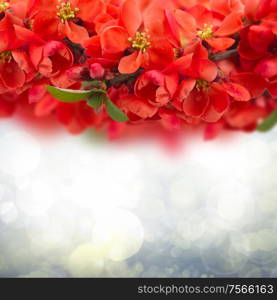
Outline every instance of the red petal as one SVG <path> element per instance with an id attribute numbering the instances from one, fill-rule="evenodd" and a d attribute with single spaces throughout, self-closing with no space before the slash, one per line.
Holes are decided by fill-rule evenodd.
<path id="1" fill-rule="evenodd" d="M 156 69 L 160 70 L 165 68 L 166 67 L 174 61 L 174 54 L 172 46 L 170 45 L 168 41 L 162 39 L 154 42 L 152 47 L 150 47 L 147 51 L 148 56 L 148 60 L 146 65 L 147 69 Z"/>
<path id="2" fill-rule="evenodd" d="M 272 0 L 261 0 L 259 5 L 258 8 L 256 15 L 256 19 L 258 19 L 258 20 L 263 18 L 267 16 L 271 11 L 271 4 Z"/>
<path id="3" fill-rule="evenodd" d="M 142 64 L 143 59 L 143 55 L 141 51 L 135 51 L 135 52 L 128 56 L 123 57 L 120 61 L 118 69 L 120 73 L 125 74 L 131 74 L 135 72 L 139 69 Z"/>
<path id="4" fill-rule="evenodd" d="M 255 73 L 259 74 L 264 77 L 269 78 L 273 77 L 277 75 L 277 57 L 275 56 L 271 57 L 270 57 L 263 60 L 258 63 L 255 69 Z"/>
<path id="5" fill-rule="evenodd" d="M 179 130 L 181 127 L 181 121 L 176 115 L 176 113 L 171 110 L 167 109 L 160 109 L 159 111 L 159 115 L 161 118 L 162 125 L 167 129 L 172 131 Z"/>
<path id="6" fill-rule="evenodd" d="M 158 108 L 150 104 L 144 99 L 139 98 L 133 95 L 125 95 L 120 98 L 117 103 L 118 106 L 125 111 L 130 112 L 144 119 L 153 117 L 157 112 Z"/>
<path id="7" fill-rule="evenodd" d="M 57 38 L 58 32 L 58 28 L 59 22 L 58 18 L 57 18 L 53 16 L 48 16 L 48 14 L 43 11 L 41 11 L 34 17 L 33 24 L 33 31 L 41 37 L 44 38 L 51 39 L 55 39 L 56 36 Z"/>
<path id="8" fill-rule="evenodd" d="M 2 80 L 5 86 L 9 88 L 16 88 L 21 87 L 24 85 L 26 77 L 25 74 L 21 68 L 19 68 L 18 64 L 12 59 L 13 60 L 9 63 L 0 64 L 0 77 Z"/>
<path id="9" fill-rule="evenodd" d="M 30 60 L 30 59 L 26 53 L 26 52 L 19 50 L 13 50 L 12 53 L 14 59 L 17 63 L 20 68 L 27 73 L 34 71 L 34 68 Z"/>
<path id="10" fill-rule="evenodd" d="M 247 101 L 251 99 L 251 96 L 247 89 L 240 85 L 235 83 L 227 82 L 229 83 L 224 83 L 223 86 L 228 94 L 236 100 L 239 101 Z"/>
<path id="11" fill-rule="evenodd" d="M 43 46 L 39 46 L 34 44 L 31 44 L 29 47 L 30 58 L 32 62 L 36 69 L 38 66 L 42 60 L 43 56 Z"/>
<path id="12" fill-rule="evenodd" d="M 188 13 L 179 9 L 175 9 L 177 10 L 166 10 L 165 12 L 166 16 L 170 29 L 171 32 L 177 41 L 179 45 L 184 46 L 188 44 L 190 40 L 194 38 L 195 37 L 196 27 L 196 23 L 194 18 Z"/>
<path id="13" fill-rule="evenodd" d="M 188 54 L 184 56 L 180 58 L 179 58 L 171 64 L 166 68 L 164 69 L 164 73 L 170 73 L 174 72 L 175 73 L 177 72 L 181 74 L 185 74 L 190 66 L 192 61 L 193 54 Z"/>
<path id="14" fill-rule="evenodd" d="M 225 0 L 210 0 L 210 3 L 212 11 L 214 11 L 218 12 L 223 15 L 225 15 L 229 14 L 230 10 L 229 12 L 230 8 L 228 4 L 230 3 L 229 2 L 228 0 L 228 2 Z"/>
<path id="15" fill-rule="evenodd" d="M 160 72 L 155 70 L 151 71 L 149 71 L 144 73 L 140 76 L 139 76 L 137 80 L 134 88 L 136 96 L 153 101 L 155 101 L 156 97 L 156 91 L 159 86 L 164 86 L 165 79 L 164 75 Z"/>
<path id="16" fill-rule="evenodd" d="M 129 44 L 128 39 L 129 36 L 127 32 L 124 28 L 117 26 L 113 26 L 107 28 L 101 33 L 100 38 L 102 48 L 105 54 L 106 53 L 116 53 L 124 51 L 126 48 L 130 46 L 130 42 Z"/>
<path id="17" fill-rule="evenodd" d="M 98 14 L 105 10 L 104 2 L 103 4 L 102 1 L 98 0 L 89 1 L 87 0 L 78 0 L 78 4 L 77 5 L 80 9 L 77 14 L 77 16 L 86 22 L 92 22 Z"/>
<path id="18" fill-rule="evenodd" d="M 39 103 L 36 104 L 34 114 L 39 117 L 47 116 L 48 115 L 55 109 L 59 102 L 50 95 L 48 94 L 46 94 Z"/>
<path id="19" fill-rule="evenodd" d="M 272 32 L 272 30 L 262 25 L 254 25 L 250 27 L 248 35 L 248 40 L 250 45 L 256 52 L 261 53 L 266 53 L 269 46 L 273 40 L 274 39 L 274 35 Z"/>
<path id="20" fill-rule="evenodd" d="M 189 15 L 190 14 L 193 16 L 197 23 L 197 27 L 199 28 L 203 28 L 205 24 L 212 24 L 213 16 L 212 17 L 212 12 L 208 10 L 208 9 L 201 5 L 196 5 L 188 9 Z"/>
<path id="21" fill-rule="evenodd" d="M 64 88 L 69 88 L 75 82 L 68 78 L 67 73 L 65 70 L 64 72 L 60 73 L 59 74 L 55 76 L 50 78 L 51 83 L 55 86 L 57 87 Z"/>
<path id="22" fill-rule="evenodd" d="M 46 93 L 47 91 L 45 85 L 46 84 L 36 84 L 31 87 L 28 92 L 29 99 L 29 103 L 34 103 L 39 102 Z"/>
<path id="23" fill-rule="evenodd" d="M 238 50 L 239 53 L 242 58 L 248 60 L 255 60 L 259 59 L 264 56 L 264 53 L 256 52 L 251 46 L 248 40 L 248 38 L 249 28 L 245 27 L 247 28 L 242 29 L 240 33 L 240 38 L 241 38 L 239 43 Z"/>
<path id="24" fill-rule="evenodd" d="M 220 28 L 216 31 L 214 35 L 217 36 L 226 36 L 231 35 L 237 32 L 241 29 L 243 25 L 242 18 L 242 14 L 237 12 L 234 12 L 225 17 L 225 18 L 221 24 Z"/>
<path id="25" fill-rule="evenodd" d="M 196 80 L 194 79 L 186 78 L 188 79 L 184 79 L 180 84 L 174 97 L 174 101 L 176 101 L 183 102 L 185 98 L 187 98 L 190 93 L 194 88 L 196 83 Z"/>
<path id="26" fill-rule="evenodd" d="M 215 63 L 209 60 L 202 59 L 198 61 L 198 67 L 197 65 L 198 70 L 199 78 L 209 81 L 213 81 L 217 76 L 218 71 Z"/>
<path id="27" fill-rule="evenodd" d="M 204 113 L 201 117 L 202 120 L 208 123 L 212 123 L 216 122 L 220 120 L 223 114 L 216 111 L 214 107 L 211 105 L 209 105 Z"/>
<path id="28" fill-rule="evenodd" d="M 254 21 L 256 20 L 256 13 L 259 5 L 261 1 L 262 0 L 246 0 L 245 3 L 245 15 L 249 20 Z"/>
<path id="29" fill-rule="evenodd" d="M 165 86 L 171 97 L 174 95 L 177 89 L 179 81 L 179 77 L 178 74 L 174 73 L 175 74 L 167 75 L 165 77 Z"/>
<path id="30" fill-rule="evenodd" d="M 241 128 L 239 129 L 245 128 L 254 124 L 255 125 L 260 119 L 265 118 L 268 114 L 267 110 L 264 108 L 256 106 L 258 105 L 253 104 L 250 102 L 246 103 L 240 102 L 235 102 L 231 107 L 225 117 L 226 122 L 231 126 L 235 128 Z"/>
<path id="31" fill-rule="evenodd" d="M 235 42 L 235 40 L 231 38 L 210 38 L 205 40 L 211 47 L 218 51 L 223 51 L 231 47 Z"/>
<path id="32" fill-rule="evenodd" d="M 167 90 L 163 87 L 158 87 L 156 91 L 156 95 L 155 100 L 154 102 L 151 101 L 152 104 L 159 107 L 164 106 L 170 101 L 170 96 Z"/>
<path id="33" fill-rule="evenodd" d="M 231 76 L 231 80 L 243 86 L 249 91 L 250 91 L 252 97 L 255 98 L 263 94 L 264 90 L 268 87 L 268 82 L 261 76 L 257 74 L 253 73 L 245 72 L 246 73 L 241 73 L 235 74 Z"/>
<path id="34" fill-rule="evenodd" d="M 230 98 L 226 91 L 224 89 L 219 83 L 215 82 L 213 83 L 212 83 L 211 87 L 208 92 L 210 98 L 211 104 L 217 112 L 222 114 L 228 109 L 230 102 Z"/>
<path id="35" fill-rule="evenodd" d="M 221 121 L 214 123 L 210 123 L 206 126 L 204 134 L 204 138 L 207 142 L 207 140 L 211 140 L 217 137 L 221 131 L 222 131 L 224 127 L 224 123 Z"/>
<path id="36" fill-rule="evenodd" d="M 184 55 L 191 54 L 192 52 L 193 56 L 193 59 L 197 60 L 200 59 L 208 59 L 209 54 L 207 48 L 204 47 L 201 41 L 197 41 L 199 42 L 194 42 L 190 45 L 187 46 L 184 50 Z"/>
<path id="37" fill-rule="evenodd" d="M 203 115 L 203 114 L 206 110 L 209 104 L 209 98 L 207 94 L 203 92 L 197 91 L 199 90 L 194 89 L 189 95 L 183 102 L 183 110 L 186 115 L 195 117 L 199 117 Z"/>
<path id="38" fill-rule="evenodd" d="M 212 83 L 211 87 L 208 92 L 209 94 L 211 104 L 218 113 L 222 114 L 228 109 L 230 102 L 230 101 L 229 97 L 227 93 L 224 89 L 220 84 L 213 82 L 215 83 Z"/>
<path id="39" fill-rule="evenodd" d="M 89 39 L 89 36 L 87 31 L 85 28 L 85 27 L 74 24 L 76 23 L 66 21 L 65 24 L 61 24 L 60 23 L 60 28 L 64 27 L 62 26 L 64 25 L 65 31 L 66 36 L 73 42 L 82 44 L 85 41 Z"/>
<path id="40" fill-rule="evenodd" d="M 136 0 L 126 0 L 123 4 L 121 10 L 121 20 L 123 23 L 128 32 L 130 37 L 133 37 L 139 28 L 142 22 L 142 17 L 141 12 L 139 8 L 138 3 Z"/>
<path id="41" fill-rule="evenodd" d="M 100 40 L 100 36 L 93 36 L 88 40 L 83 43 L 83 45 L 86 51 L 86 55 L 88 56 L 95 57 L 100 57 L 102 53 L 100 52 L 102 52 Z"/>

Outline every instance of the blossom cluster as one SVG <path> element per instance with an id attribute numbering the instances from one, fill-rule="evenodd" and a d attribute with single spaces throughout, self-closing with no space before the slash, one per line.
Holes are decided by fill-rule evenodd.
<path id="1" fill-rule="evenodd" d="M 172 131 L 182 130 L 187 127 L 205 125 L 206 138 L 213 138 L 224 128 L 237 130 L 252 131 L 264 120 L 271 118 L 271 123 L 276 121 L 277 75 L 277 0 L 68 0 L 0 0 L 0 117 L 8 117 L 19 107 L 26 109 L 39 119 L 51 114 L 72 133 L 80 133 L 88 128 L 107 129 L 111 137 L 117 137 L 124 129 L 148 123 Z"/>

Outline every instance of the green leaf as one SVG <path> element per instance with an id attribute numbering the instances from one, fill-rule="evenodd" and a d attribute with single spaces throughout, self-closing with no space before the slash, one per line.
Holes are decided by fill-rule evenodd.
<path id="1" fill-rule="evenodd" d="M 269 116 L 269 117 L 262 122 L 257 128 L 258 131 L 264 132 L 268 131 L 274 127 L 277 122 L 277 109 L 270 115 Z"/>
<path id="2" fill-rule="evenodd" d="M 91 96 L 90 97 L 87 103 L 88 105 L 89 106 L 94 108 L 97 113 L 99 112 L 99 110 L 102 106 L 104 101 L 103 96 L 104 98 L 104 94 L 98 93 L 96 93 Z"/>
<path id="3" fill-rule="evenodd" d="M 118 122 L 125 122 L 129 120 L 127 115 L 123 112 L 115 105 L 114 104 L 108 97 L 105 97 L 105 100 L 107 112 L 112 119 Z"/>
<path id="4" fill-rule="evenodd" d="M 63 102 L 77 102 L 86 99 L 93 93 L 97 92 L 106 93 L 104 90 L 97 89 L 85 90 L 79 90 L 65 89 L 59 88 L 52 86 L 46 85 L 47 89 L 52 96 L 57 99 Z"/>

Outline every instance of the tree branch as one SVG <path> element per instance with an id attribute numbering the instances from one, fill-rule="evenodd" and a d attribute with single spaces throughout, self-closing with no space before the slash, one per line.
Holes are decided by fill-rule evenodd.
<path id="1" fill-rule="evenodd" d="M 227 58 L 236 57 L 238 56 L 238 52 L 237 49 L 233 49 L 222 53 L 212 54 L 210 54 L 209 58 L 214 61 L 219 61 Z"/>
<path id="2" fill-rule="evenodd" d="M 134 73 L 130 74 L 120 74 L 111 79 L 106 82 L 108 86 L 117 86 L 126 82 L 134 79 L 138 77 L 142 71 L 142 69 L 140 69 Z"/>

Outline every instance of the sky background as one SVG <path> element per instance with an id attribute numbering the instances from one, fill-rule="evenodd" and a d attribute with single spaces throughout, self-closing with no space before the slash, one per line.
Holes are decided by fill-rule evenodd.
<path id="1" fill-rule="evenodd" d="M 111 143 L 88 134 L 73 137 L 61 129 L 54 133 L 46 136 L 13 119 L 0 121 L 0 277 L 277 277 L 277 155 L 277 129 L 265 134 L 248 134 L 238 133 L 232 138 L 220 138 L 211 142 L 203 142 L 201 135 L 189 140 L 184 139 L 184 145 L 177 155 L 171 155 L 159 143 L 139 140 L 128 144 Z"/>

